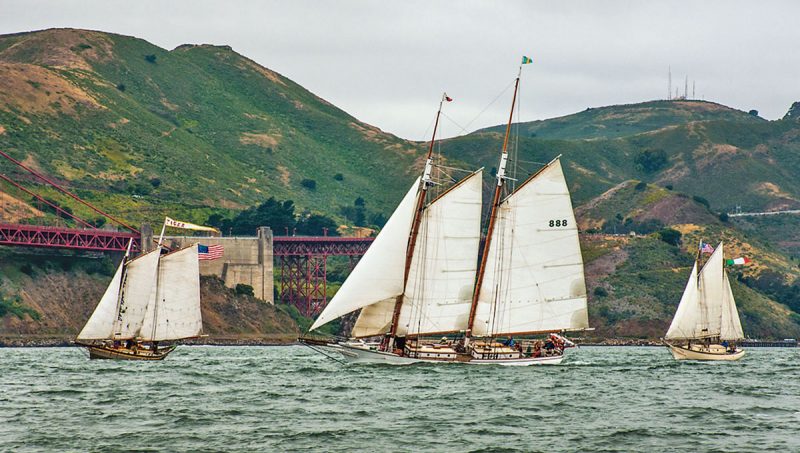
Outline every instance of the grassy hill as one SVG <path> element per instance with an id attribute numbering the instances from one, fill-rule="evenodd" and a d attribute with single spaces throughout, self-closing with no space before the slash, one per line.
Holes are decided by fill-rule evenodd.
<path id="1" fill-rule="evenodd" d="M 18 159 L 60 179 L 88 199 L 130 221 L 156 220 L 166 212 L 202 222 L 211 213 L 242 209 L 271 197 L 294 200 L 300 208 L 336 214 L 338 204 L 348 204 L 361 195 L 374 210 L 388 212 L 413 179 L 412 169 L 420 147 L 362 123 L 283 76 L 261 66 L 224 46 L 184 45 L 169 52 L 140 39 L 113 34 L 71 29 L 56 29 L 0 37 L 0 147 Z M 0 162 L 0 171 L 19 174 L 6 163 Z M 315 189 L 302 185 L 303 179 L 314 180 Z M 375 190 L 376 175 L 381 175 L 381 190 Z M 80 206 L 71 206 L 78 214 L 88 214 Z"/>

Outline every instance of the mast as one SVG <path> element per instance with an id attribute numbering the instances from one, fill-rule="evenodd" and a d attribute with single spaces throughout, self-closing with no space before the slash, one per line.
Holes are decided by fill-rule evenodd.
<path id="1" fill-rule="evenodd" d="M 128 257 L 129 257 L 132 246 L 133 239 L 130 239 L 125 254 L 122 259 L 122 272 L 117 293 L 117 301 L 115 311 L 115 319 L 111 337 L 112 339 L 116 337 L 116 332 L 120 330 L 121 324 L 121 315 L 119 312 L 122 299 L 125 280 Z"/>
<path id="2" fill-rule="evenodd" d="M 495 188 L 483 251 L 477 276 L 468 321 L 466 333 L 466 337 L 468 340 L 473 329 L 481 286 L 485 272 L 490 244 L 496 221 L 501 194 L 505 179 L 505 170 L 508 158 L 507 148 L 514 110 L 521 74 L 522 67 L 521 65 L 516 79 L 510 114 L 505 133 L 500 162 L 496 175 L 497 179 L 497 184 Z"/>
<path id="3" fill-rule="evenodd" d="M 163 240 L 167 223 L 167 218 L 165 218 L 159 237 L 157 246 L 159 258 L 158 259 L 159 263 L 156 267 L 154 279 L 154 285 L 156 286 L 155 293 L 155 297 L 152 301 L 153 305 L 153 313 L 154 313 L 152 325 L 152 336 L 156 334 L 158 322 L 158 308 L 160 295 L 158 289 L 158 283 L 161 270 L 161 265 L 160 260 Z"/>
<path id="4" fill-rule="evenodd" d="M 415 247 L 420 227 L 428 188 L 434 184 L 431 177 L 432 169 L 432 155 L 435 142 L 435 139 L 443 104 L 445 100 L 451 100 L 445 93 L 443 93 L 437 113 L 433 132 L 428 151 L 415 209 L 407 247 L 403 281 L 403 289 L 407 283 Z M 404 297 L 404 290 L 396 300 L 389 333 L 388 334 L 389 342 L 386 349 L 391 350 L 393 341 L 398 329 L 398 324 Z"/>

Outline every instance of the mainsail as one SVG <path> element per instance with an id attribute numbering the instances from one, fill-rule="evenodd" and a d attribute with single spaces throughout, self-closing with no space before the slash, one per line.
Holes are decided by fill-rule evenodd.
<path id="1" fill-rule="evenodd" d="M 588 327 L 587 301 L 582 259 L 577 228 L 568 189 L 560 162 L 556 159 L 525 182 L 499 204 L 495 230 L 488 245 L 486 267 L 480 291 L 472 333 L 476 336 L 509 335 L 584 328 Z"/>
<path id="2" fill-rule="evenodd" d="M 410 232 L 416 198 L 420 184 L 417 179 L 367 251 L 339 290 L 314 323 L 309 330 L 314 330 L 331 321 L 356 310 L 383 301 L 390 300 L 393 307 L 394 298 L 402 294 L 407 241 Z M 378 326 L 371 324 L 366 327 L 373 329 Z"/>
<path id="3" fill-rule="evenodd" d="M 161 257 L 158 269 L 157 283 L 152 303 L 147 306 L 142 325 L 138 338 L 145 341 L 153 341 L 174 340 L 199 336 L 202 331 L 202 321 L 200 305 L 200 300 L 198 246 L 196 244 L 186 248 Z"/>
<path id="4" fill-rule="evenodd" d="M 160 247 L 156 249 L 129 261 L 125 269 L 123 278 L 122 291 L 112 334 L 112 338 L 119 340 L 135 338 L 141 329 L 147 307 L 155 290 L 156 277 L 160 255 Z"/>
<path id="5" fill-rule="evenodd" d="M 413 255 L 397 332 L 398 336 L 452 332 L 466 329 L 476 271 L 480 236 L 482 181 L 482 171 L 478 170 L 462 180 L 428 205 L 424 210 L 419 235 Z"/>
<path id="6" fill-rule="evenodd" d="M 723 340 L 735 340 L 743 338 L 743 333 L 727 274 L 723 268 L 723 244 L 720 243 L 699 272 L 695 264 L 673 320 L 666 335 L 666 339 L 677 340 L 712 338 L 719 337 Z"/>

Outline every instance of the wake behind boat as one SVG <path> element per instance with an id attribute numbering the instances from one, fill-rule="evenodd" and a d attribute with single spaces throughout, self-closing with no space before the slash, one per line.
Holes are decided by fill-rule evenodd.
<path id="1" fill-rule="evenodd" d="M 736 342 L 744 338 L 743 331 L 727 274 L 723 267 L 723 243 L 719 244 L 699 272 L 698 265 L 703 251 L 710 250 L 710 245 L 701 243 L 693 268 L 675 315 L 665 338 L 670 351 L 676 360 L 706 360 L 733 361 L 741 359 L 745 354 L 744 350 L 736 346 Z"/>
<path id="2" fill-rule="evenodd" d="M 432 152 L 443 102 L 451 99 L 444 94 L 438 112 L 423 174 L 412 186 L 364 256 L 309 331 L 356 310 L 361 311 L 351 333 L 355 340 L 316 344 L 353 362 L 404 364 L 424 362 L 517 365 L 560 364 L 568 341 L 555 333 L 588 328 L 587 299 L 577 227 L 569 192 L 558 156 L 516 187 L 507 183 L 516 179 L 507 174 L 509 136 L 520 78 L 518 74 L 498 170 L 484 246 L 481 254 L 482 170 L 473 172 L 434 198 L 428 195 L 434 185 Z M 541 340 L 519 338 L 551 334 Z M 380 338 L 379 342 L 362 342 L 363 338 Z M 312 346 L 315 341 L 304 337 L 303 342 Z"/>

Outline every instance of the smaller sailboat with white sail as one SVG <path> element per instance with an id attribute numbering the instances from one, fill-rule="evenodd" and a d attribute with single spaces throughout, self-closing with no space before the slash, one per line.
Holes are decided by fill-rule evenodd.
<path id="1" fill-rule="evenodd" d="M 77 337 L 76 344 L 86 347 L 92 359 L 144 360 L 149 361 L 164 359 L 177 345 L 173 343 L 178 340 L 199 337 L 202 332 L 202 319 L 200 303 L 199 267 L 198 244 L 164 254 L 166 250 L 162 245 L 164 231 L 163 227 L 157 248 L 130 260 L 131 244 L 100 301 L 86 324 Z"/>
<path id="2" fill-rule="evenodd" d="M 707 360 L 730 361 L 739 360 L 745 355 L 745 351 L 737 346 L 736 342 L 744 338 L 743 331 L 727 274 L 723 266 L 723 242 L 713 250 L 710 245 L 701 242 L 690 276 L 676 312 L 665 338 L 668 348 L 676 360 Z M 700 261 L 703 252 L 712 252 L 710 256 L 701 268 Z"/>

